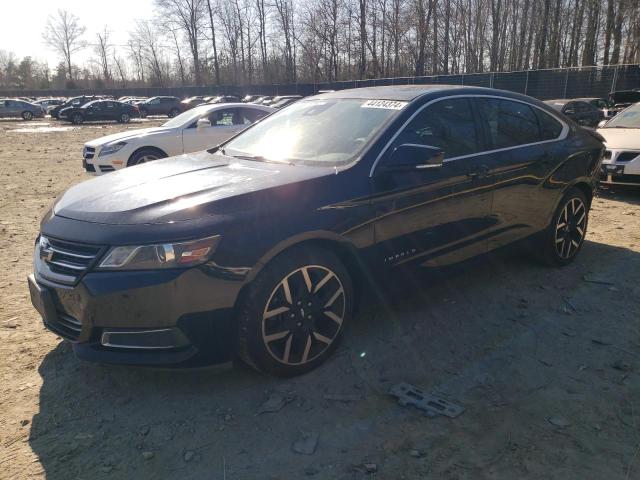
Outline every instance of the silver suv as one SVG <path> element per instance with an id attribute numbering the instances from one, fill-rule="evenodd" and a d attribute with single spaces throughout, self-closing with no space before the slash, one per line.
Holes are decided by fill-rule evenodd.
<path id="1" fill-rule="evenodd" d="M 44 111 L 41 106 L 29 103 L 21 100 L 13 99 L 0 99 L 0 118 L 14 117 L 26 120 L 31 120 L 34 118 L 40 118 L 44 117 Z"/>

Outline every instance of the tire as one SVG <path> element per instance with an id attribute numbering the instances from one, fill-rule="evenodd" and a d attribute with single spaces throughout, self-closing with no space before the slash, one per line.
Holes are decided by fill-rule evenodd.
<path id="1" fill-rule="evenodd" d="M 74 113 L 71 118 L 72 123 L 76 125 L 79 125 L 83 123 L 84 121 L 83 115 L 79 113 Z"/>
<path id="2" fill-rule="evenodd" d="M 180 113 L 179 109 L 175 108 L 172 108 L 168 114 L 169 119 L 170 118 L 174 118 L 176 116 Z"/>
<path id="3" fill-rule="evenodd" d="M 146 118 L 148 115 L 148 111 L 145 109 L 141 109 L 139 110 L 140 118 Z"/>
<path id="4" fill-rule="evenodd" d="M 119 123 L 123 123 L 124 124 L 129 123 L 131 118 L 129 114 L 125 113 L 122 113 L 119 118 L 118 121 Z"/>
<path id="5" fill-rule="evenodd" d="M 163 152 L 154 148 L 144 148 L 134 152 L 127 162 L 128 167 L 137 165 L 163 158 L 165 158 L 168 156 Z"/>
<path id="6" fill-rule="evenodd" d="M 571 188 L 564 196 L 554 214 L 548 228 L 541 234 L 538 246 L 539 258 L 546 265 L 559 267 L 571 264 L 582 248 L 587 231 L 589 208 L 589 203 L 583 192 L 576 188 Z"/>
<path id="7" fill-rule="evenodd" d="M 33 113 L 29 111 L 25 111 L 23 112 L 22 112 L 21 116 L 23 120 L 28 121 L 32 120 L 34 117 Z"/>
<path id="8" fill-rule="evenodd" d="M 354 292 L 350 276 L 340 259 L 330 251 L 314 247 L 297 247 L 276 257 L 257 277 L 242 296 L 237 309 L 238 341 L 238 354 L 241 359 L 256 370 L 280 376 L 298 375 L 314 369 L 326 360 L 336 348 L 345 328 L 353 316 Z"/>

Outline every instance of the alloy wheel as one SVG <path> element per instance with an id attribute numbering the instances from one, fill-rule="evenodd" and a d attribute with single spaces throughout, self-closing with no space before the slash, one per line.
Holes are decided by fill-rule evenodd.
<path id="1" fill-rule="evenodd" d="M 569 200 L 561 212 L 556 224 L 555 243 L 556 251 L 560 258 L 565 260 L 571 258 L 578 250 L 585 237 L 587 217 L 587 211 L 584 202 L 579 198 L 574 197 Z"/>
<path id="2" fill-rule="evenodd" d="M 262 322 L 262 339 L 270 355 L 279 362 L 288 365 L 302 365 L 312 361 L 330 347 L 341 331 L 346 309 L 345 291 L 339 277 L 331 270 L 321 265 L 307 265 L 288 274 L 273 290 L 263 311 Z"/>

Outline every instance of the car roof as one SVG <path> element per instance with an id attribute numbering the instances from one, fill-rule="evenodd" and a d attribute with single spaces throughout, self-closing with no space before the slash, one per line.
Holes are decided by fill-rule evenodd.
<path id="1" fill-rule="evenodd" d="M 367 87 L 339 90 L 332 92 L 323 93 L 315 96 L 312 98 L 323 98 L 327 99 L 332 98 L 375 99 L 386 100 L 409 101 L 413 100 L 425 94 L 451 90 L 469 89 L 470 90 L 477 90 L 481 87 L 471 87 L 456 85 L 397 85 L 395 86 L 387 86 Z M 493 89 L 483 89 L 481 90 L 494 91 Z"/>

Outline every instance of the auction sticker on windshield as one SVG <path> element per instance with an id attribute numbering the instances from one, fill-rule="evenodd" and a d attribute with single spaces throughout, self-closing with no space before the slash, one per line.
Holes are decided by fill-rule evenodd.
<path id="1" fill-rule="evenodd" d="M 375 108 L 396 110 L 400 110 L 407 105 L 407 102 L 400 101 L 382 100 L 368 100 L 360 107 L 365 108 Z"/>

